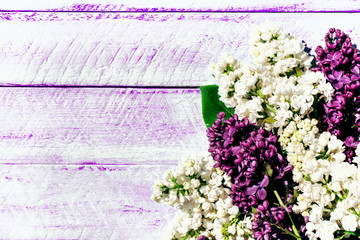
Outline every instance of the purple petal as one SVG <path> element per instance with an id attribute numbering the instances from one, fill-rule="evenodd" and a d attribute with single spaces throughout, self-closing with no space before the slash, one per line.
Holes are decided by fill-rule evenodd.
<path id="1" fill-rule="evenodd" d="M 343 73 L 344 72 L 338 71 L 334 71 L 334 74 L 333 74 L 336 79 L 340 79 L 342 77 Z"/>
<path id="2" fill-rule="evenodd" d="M 342 88 L 343 84 L 342 82 L 335 82 L 334 85 L 335 89 L 337 89 L 338 90 Z"/>
<path id="3" fill-rule="evenodd" d="M 225 139 L 224 144 L 223 143 L 224 148 L 228 147 L 232 142 L 233 139 L 229 137 L 227 138 L 225 138 L 225 133 L 224 136 Z"/>
<path id="4" fill-rule="evenodd" d="M 350 83 L 350 79 L 346 76 L 344 76 L 340 78 L 339 81 L 344 82 L 342 83 L 346 84 Z"/>
<path id="5" fill-rule="evenodd" d="M 340 51 L 338 51 L 334 53 L 332 57 L 332 59 L 336 60 L 341 58 L 342 54 Z"/>
<path id="6" fill-rule="evenodd" d="M 257 185 L 253 185 L 255 186 L 248 187 L 246 190 L 246 194 L 249 195 L 254 195 L 257 190 L 258 190 L 259 186 Z"/>
<path id="7" fill-rule="evenodd" d="M 351 72 L 359 76 L 360 74 L 360 70 L 358 66 L 359 65 L 355 65 L 351 70 Z"/>
<path id="8" fill-rule="evenodd" d="M 261 188 L 266 187 L 269 183 L 269 179 L 268 175 L 265 175 L 263 179 L 260 183 L 259 185 Z"/>
<path id="9" fill-rule="evenodd" d="M 356 74 L 352 74 L 350 78 L 352 82 L 353 81 L 356 81 L 360 79 L 360 77 Z"/>
<path id="10" fill-rule="evenodd" d="M 263 205 L 267 210 L 269 208 L 270 204 L 268 201 L 264 201 L 263 204 Z"/>
<path id="11" fill-rule="evenodd" d="M 230 148 L 232 152 L 233 155 L 236 155 L 240 153 L 241 147 L 239 146 L 235 146 L 231 148 Z"/>
<path id="12" fill-rule="evenodd" d="M 258 190 L 256 194 L 256 196 L 258 199 L 263 200 L 266 198 L 267 194 L 266 190 L 263 188 L 262 188 Z"/>
<path id="13" fill-rule="evenodd" d="M 236 131 L 236 129 L 237 128 L 233 127 L 229 129 L 229 135 L 232 136 L 233 136 Z"/>

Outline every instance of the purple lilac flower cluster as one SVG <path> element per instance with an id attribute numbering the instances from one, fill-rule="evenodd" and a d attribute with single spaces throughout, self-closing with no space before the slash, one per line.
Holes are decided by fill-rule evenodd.
<path id="1" fill-rule="evenodd" d="M 278 239 L 290 239 L 299 238 L 293 234 L 294 230 L 292 220 L 296 225 L 300 226 L 300 232 L 296 233 L 301 236 L 301 239 L 308 239 L 305 235 L 306 229 L 304 220 L 302 216 L 294 214 L 291 209 L 292 205 L 289 205 L 289 207 L 286 207 L 270 205 L 269 201 L 266 200 L 256 208 L 257 213 L 254 216 L 254 220 L 253 225 L 254 235 L 255 239 L 259 240 Z M 286 217 L 287 214 L 290 218 Z M 276 227 L 273 226 L 276 225 Z"/>
<path id="2" fill-rule="evenodd" d="M 347 159 L 351 162 L 356 147 L 358 143 L 360 131 L 360 96 L 359 92 L 360 78 L 360 52 L 352 45 L 350 37 L 338 29 L 331 28 L 325 36 L 325 40 L 326 44 L 325 48 L 318 46 L 315 51 L 317 55 L 316 59 L 317 67 L 313 70 L 323 72 L 327 80 L 331 83 L 335 90 L 334 96 L 332 100 L 324 105 L 324 114 L 322 118 L 323 125 L 321 130 L 328 131 L 345 142 Z"/>
<path id="3" fill-rule="evenodd" d="M 284 215 L 293 215 L 291 208 L 291 203 L 287 205 L 283 204 L 289 202 L 293 193 L 292 178 L 291 172 L 293 168 L 282 155 L 280 152 L 280 147 L 277 142 L 277 136 L 270 132 L 250 124 L 247 118 L 240 120 L 236 114 L 225 121 L 225 113 L 219 113 L 217 119 L 212 126 L 207 130 L 207 134 L 210 144 L 209 151 L 216 162 L 215 167 L 220 167 L 225 173 L 231 177 L 232 183 L 232 191 L 231 196 L 235 205 L 239 207 L 240 211 L 249 213 L 256 211 L 253 227 L 254 235 L 256 239 L 286 239 L 284 232 L 288 232 L 288 234 L 295 234 L 290 219 Z M 302 218 L 298 221 L 299 226 L 304 225 Z"/>

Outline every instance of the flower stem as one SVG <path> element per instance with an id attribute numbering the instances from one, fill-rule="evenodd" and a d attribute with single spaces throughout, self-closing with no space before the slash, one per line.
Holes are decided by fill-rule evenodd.
<path id="1" fill-rule="evenodd" d="M 273 189 L 273 192 L 279 203 L 282 208 L 283 206 L 284 210 L 286 207 L 281 198 L 279 194 L 275 188 L 273 184 L 272 178 L 272 174 L 270 173 L 270 169 L 266 169 L 266 173 L 268 173 L 270 181 L 271 188 Z M 296 239 L 301 240 L 301 238 L 299 232 L 296 227 L 289 213 L 285 210 L 287 214 L 289 219 L 290 219 L 291 223 L 292 226 L 291 226 L 294 233 L 290 235 L 296 238 Z"/>
<path id="2" fill-rule="evenodd" d="M 266 108 L 275 114 L 276 114 L 276 110 L 270 105 L 266 103 L 265 104 Z"/>
<path id="3" fill-rule="evenodd" d="M 360 217 L 360 214 L 356 212 L 357 211 L 353 208 L 349 209 L 353 211 L 350 211 L 358 217 Z"/>
<path id="4" fill-rule="evenodd" d="M 256 91 L 257 94 L 260 98 L 265 99 L 265 97 L 261 91 L 260 89 Z"/>
<path id="5" fill-rule="evenodd" d="M 295 235 L 294 237 L 298 238 L 296 239 L 301 239 L 300 236 L 300 235 L 290 215 L 287 211 L 286 211 L 289 218 L 291 222 L 292 226 L 291 226 Z M 277 190 L 274 189 L 273 191 L 280 205 L 284 208 L 286 208 L 286 207 L 283 202 L 280 196 L 277 191 Z"/>
<path id="6" fill-rule="evenodd" d="M 186 240 L 190 235 L 193 231 L 191 228 L 187 233 L 182 240 Z"/>
<path id="7" fill-rule="evenodd" d="M 283 231 L 289 235 L 293 236 L 294 238 L 298 239 L 300 238 L 293 233 L 283 228 L 282 227 L 275 224 L 270 224 L 272 225 Z"/>

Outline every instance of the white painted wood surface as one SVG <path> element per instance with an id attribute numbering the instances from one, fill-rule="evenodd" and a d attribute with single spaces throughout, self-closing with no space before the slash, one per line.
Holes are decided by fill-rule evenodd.
<path id="1" fill-rule="evenodd" d="M 201 103 L 199 90 L 165 89 L 125 89 L 103 88 L 0 88 L 0 150 L 0 163 L 33 164 L 80 164 L 84 163 L 99 164 L 131 164 L 138 165 L 177 164 L 183 154 L 188 154 L 199 151 L 206 154 L 208 145 L 206 135 L 206 129 L 201 116 Z"/>
<path id="2" fill-rule="evenodd" d="M 218 59 L 224 51 L 242 59 L 250 61 L 247 44 L 248 35 L 253 26 L 267 20 L 278 22 L 292 33 L 304 39 L 314 48 L 318 45 L 329 27 L 337 27 L 349 32 L 355 44 L 360 41 L 359 14 L 337 13 L 332 14 L 219 13 L 81 13 L 5 12 L 0 14 L 0 29 L 2 33 L 0 40 L 0 85 L 141 86 L 177 86 L 181 89 L 51 88 L 0 88 L 0 239 L 84 239 L 157 240 L 175 212 L 170 208 L 150 201 L 151 185 L 179 161 L 181 156 L 195 152 L 206 154 L 207 145 L 205 128 L 202 122 L 199 91 L 180 87 L 208 84 L 214 81 L 205 73 L 208 64 Z M 184 9 L 190 11 L 225 10 L 214 1 L 171 1 L 159 3 L 154 1 L 124 1 L 120 4 L 104 1 L 95 3 L 88 1 L 51 2 L 43 0 L 31 5 L 12 1 L 0 4 L 0 9 L 15 10 L 42 10 L 53 9 L 71 11 L 178 11 Z M 299 11 L 358 10 L 357 1 L 329 1 L 327 5 L 317 1 L 299 1 L 285 4 L 260 1 L 244 1 L 233 11 Z"/>
<path id="3" fill-rule="evenodd" d="M 198 154 L 207 155 L 207 142 L 204 125 L 202 122 L 199 90 L 185 89 L 127 89 L 105 88 L 46 88 L 2 87 L 0 91 L 0 166 L 0 239 L 96 239 L 145 240 L 158 239 L 175 214 L 174 210 L 151 201 L 151 188 L 155 181 L 161 179 L 166 170 L 174 168 L 182 156 L 189 154 Z"/>
<path id="4" fill-rule="evenodd" d="M 268 13 L 170 13 L 143 14 L 134 13 L 0 13 L 0 29 L 2 33 L 0 40 L 0 85 L 58 85 L 135 86 L 196 86 L 215 83 L 206 71 L 209 64 L 217 61 L 225 51 L 243 60 L 251 61 L 248 42 L 248 36 L 254 26 L 266 21 L 272 21 L 280 24 L 291 33 L 305 40 L 312 49 L 322 43 L 322 39 L 330 27 L 340 28 L 349 33 L 355 43 L 360 42 L 360 26 L 355 23 L 360 21 L 360 14 L 338 13 L 331 14 L 297 13 L 274 14 Z"/>
<path id="5" fill-rule="evenodd" d="M 263 0 L 227 0 L 223 1 L 211 0 L 191 0 L 173 1 L 169 0 L 165 1 L 149 0 L 124 0 L 120 1 L 114 0 L 56 0 L 58 1 L 44 0 L 31 1 L 25 0 L 17 0 L 7 1 L 5 0 L 1 2 L 0 9 L 7 10 L 45 10 L 58 11 L 62 10 L 75 11 L 266 11 L 293 12 L 316 11 L 352 11 L 360 9 L 360 5 L 358 1 L 348 0 L 312 0 L 308 1 L 304 0 L 295 0 L 291 1 L 273 0 L 269 1 Z"/>
<path id="6" fill-rule="evenodd" d="M 54 165 L 2 165 L 0 169 L 0 239 L 66 239 L 131 240 L 156 240 L 160 238 L 167 225 L 176 214 L 172 208 L 150 201 L 151 187 L 155 179 L 159 179 L 170 166 L 116 166 L 112 165 L 94 166 Z"/>

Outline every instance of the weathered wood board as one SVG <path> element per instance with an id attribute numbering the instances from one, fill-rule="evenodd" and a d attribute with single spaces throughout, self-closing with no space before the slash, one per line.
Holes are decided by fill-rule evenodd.
<path id="1" fill-rule="evenodd" d="M 160 239 L 162 233 L 176 213 L 172 208 L 150 201 L 151 187 L 155 179 L 159 179 L 169 166 L 150 166 L 146 165 L 134 166 L 99 165 L 95 166 L 83 165 L 18 165 L 2 165 L 0 171 L 0 239 L 106 239 L 111 240 Z"/>
<path id="2" fill-rule="evenodd" d="M 0 163 L 35 164 L 132 164 L 136 165 L 177 164 L 180 156 L 198 151 L 206 154 L 207 146 L 206 129 L 202 121 L 200 93 L 198 89 L 132 89 L 98 88 L 13 88 L 0 88 L 0 113 Z"/>
<path id="3" fill-rule="evenodd" d="M 290 2 L 254 0 L 221 2 L 204 0 L 164 1 L 125 0 L 121 2 L 110 0 L 97 1 L 83 0 L 52 1 L 48 0 L 31 1 L 13 0 L 0 4 L 0 28 L 2 35 L 0 39 L 0 87 L 0 105 L 0 239 L 83 239 L 158 240 L 176 212 L 171 208 L 150 201 L 151 189 L 154 182 L 162 177 L 166 170 L 174 167 L 184 154 L 207 154 L 206 129 L 202 122 L 199 90 L 193 87 L 215 83 L 206 72 L 208 64 L 215 61 L 225 52 L 247 61 L 251 60 L 248 50 L 248 36 L 254 26 L 265 21 L 277 22 L 315 48 L 320 43 L 329 27 L 338 27 L 349 33 L 355 44 L 360 43 L 360 30 L 356 22 L 360 21 L 360 3 L 356 1 L 308 1 L 298 0 Z"/>
<path id="4" fill-rule="evenodd" d="M 144 239 L 160 239 L 161 234 L 174 215 L 174 210 L 151 201 L 151 188 L 155 181 L 160 179 L 167 169 L 173 168 L 184 154 L 206 154 L 207 142 L 204 125 L 201 118 L 200 92 L 196 89 L 173 89 L 95 88 L 1 87 L 0 92 L 0 123 L 1 127 L 0 132 L 0 239 L 122 239 L 127 240 Z"/>
<path id="5" fill-rule="evenodd" d="M 358 1 L 346 0 L 328 0 L 325 2 L 322 0 L 313 0 L 309 1 L 303 0 L 284 1 L 276 0 L 269 1 L 259 0 L 244 0 L 240 1 L 234 0 L 221 1 L 201 0 L 164 1 L 150 0 L 124 0 L 120 1 L 114 0 L 59 0 L 55 1 L 47 0 L 28 1 L 24 0 L 12 0 L 1 3 L 0 9 L 5 10 L 30 10 L 53 11 L 140 11 L 149 12 L 166 11 L 170 12 L 179 11 L 205 11 L 216 12 L 258 11 L 281 12 L 303 12 L 342 11 L 346 11 L 355 12 L 360 10 L 360 4 Z"/>
<path id="6" fill-rule="evenodd" d="M 360 42 L 360 27 L 356 24 L 348 24 L 360 21 L 360 14 L 338 13 L 176 13 L 72 13 L 65 12 L 55 13 L 12 12 L 14 13 L 0 13 L 0 29 L 2 33 L 0 40 L 0 85 L 11 85 L 106 86 L 196 86 L 215 83 L 207 71 L 209 64 L 218 60 L 222 54 L 227 53 L 250 62 L 251 58 L 249 51 L 248 36 L 255 26 L 265 21 L 277 22 L 291 33 L 305 40 L 311 48 L 315 49 L 322 41 L 325 34 L 330 27 L 340 28 L 349 33 L 355 43 Z"/>

